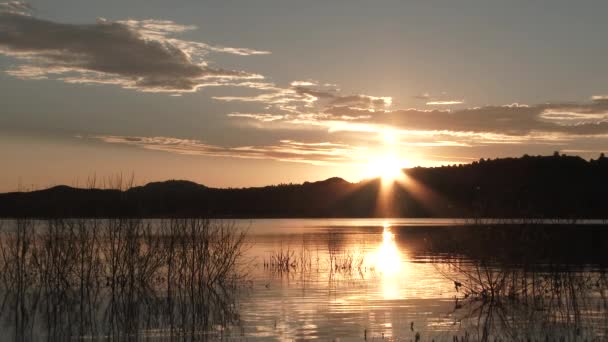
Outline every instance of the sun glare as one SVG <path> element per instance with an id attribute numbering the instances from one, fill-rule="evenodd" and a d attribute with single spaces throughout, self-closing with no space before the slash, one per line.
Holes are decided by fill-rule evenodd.
<path id="1" fill-rule="evenodd" d="M 385 145 L 393 145 L 397 143 L 398 142 L 398 138 L 396 133 L 394 131 L 390 130 L 385 130 L 387 131 L 382 132 L 382 139 Z"/>
<path id="2" fill-rule="evenodd" d="M 393 156 L 385 156 L 385 157 L 369 160 L 368 166 L 367 177 L 381 177 L 383 182 L 388 182 L 396 180 L 403 176 L 403 168 L 407 167 L 407 162 L 399 159 Z"/>

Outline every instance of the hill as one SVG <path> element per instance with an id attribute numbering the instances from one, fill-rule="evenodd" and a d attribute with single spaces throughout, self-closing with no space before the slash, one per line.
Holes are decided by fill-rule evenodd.
<path id="1" fill-rule="evenodd" d="M 608 158 L 587 161 L 579 157 L 558 155 L 550 156 L 528 156 L 479 161 L 471 164 L 428 168 L 419 167 L 405 170 L 406 177 L 404 183 L 384 188 L 379 178 L 352 183 L 336 177 L 321 181 L 248 188 L 212 188 L 187 181 L 156 182 L 122 191 L 117 190 L 85 189 L 62 186 L 37 191 L 0 194 L 0 217 L 113 217 L 120 216 L 143 217 L 179 217 L 192 216 L 248 218 L 265 217 L 523 217 L 556 218 L 608 218 Z"/>

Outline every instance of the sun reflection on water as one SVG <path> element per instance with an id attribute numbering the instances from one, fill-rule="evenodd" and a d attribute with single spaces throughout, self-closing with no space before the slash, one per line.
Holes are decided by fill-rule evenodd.
<path id="1" fill-rule="evenodd" d="M 379 245 L 375 253 L 375 269 L 381 274 L 382 284 L 382 292 L 385 299 L 395 299 L 399 298 L 400 279 L 404 271 L 401 258 L 401 254 L 395 241 L 395 237 L 388 223 L 384 223 L 382 237 L 383 237 L 382 244 Z"/>

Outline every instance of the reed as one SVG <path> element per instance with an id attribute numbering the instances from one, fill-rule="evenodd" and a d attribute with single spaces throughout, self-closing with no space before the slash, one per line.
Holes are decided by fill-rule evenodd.
<path id="1" fill-rule="evenodd" d="M 328 253 L 312 252 L 304 243 L 298 248 L 286 247 L 282 246 L 278 249 L 274 250 L 264 259 L 263 264 L 264 268 L 273 273 L 280 275 L 299 275 L 303 282 L 316 275 L 325 274 L 329 276 L 330 281 L 334 281 L 336 275 L 350 276 L 359 275 L 362 279 L 367 271 L 365 264 L 365 254 L 360 251 L 352 249 L 340 249 L 332 248 L 328 249 Z"/>
<path id="2" fill-rule="evenodd" d="M 454 314 L 459 322 L 468 322 L 470 335 L 460 336 L 459 341 L 475 340 L 486 341 L 496 339 L 524 341 L 529 340 L 596 340 L 598 332 L 608 321 L 607 311 L 608 303 L 608 285 L 605 269 L 600 268 L 592 272 L 574 271 L 565 265 L 557 264 L 537 265 L 494 263 L 466 260 L 444 263 L 438 270 L 447 278 L 453 281 L 457 294 Z M 589 310 L 596 310 L 594 315 L 588 315 Z M 523 321 L 517 317 L 527 317 Z M 583 330 L 588 335 L 581 335 Z"/>
<path id="3" fill-rule="evenodd" d="M 203 219 L 177 219 L 150 221 L 135 219 L 118 218 L 114 219 L 62 219 L 35 221 L 23 219 L 17 220 L 10 231 L 5 227 L 0 234 L 0 288 L 4 296 L 0 312 L 13 328 L 15 340 L 33 340 L 34 324 L 42 325 L 50 339 L 60 340 L 78 337 L 106 336 L 113 339 L 138 338 L 153 328 L 161 335 L 186 337 L 190 339 L 207 338 L 213 325 L 227 326 L 238 322 L 234 298 L 246 275 L 243 271 L 246 232 L 231 224 Z"/>

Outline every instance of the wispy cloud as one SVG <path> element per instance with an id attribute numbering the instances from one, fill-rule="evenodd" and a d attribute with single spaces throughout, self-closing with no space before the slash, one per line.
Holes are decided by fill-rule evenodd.
<path id="1" fill-rule="evenodd" d="M 230 117 L 242 118 L 246 118 L 253 119 L 258 121 L 267 122 L 277 121 L 285 118 L 285 115 L 268 114 L 242 113 L 231 113 L 227 115 Z"/>
<path id="2" fill-rule="evenodd" d="M 348 106 L 337 106 L 329 107 L 317 112 L 304 112 L 276 118 L 276 122 L 290 123 L 295 125 L 324 127 L 332 131 L 343 131 L 366 132 L 393 129 L 400 131 L 450 132 L 472 136 L 481 134 L 508 137 L 522 137 L 536 135 L 568 137 L 566 136 L 604 135 L 608 134 L 608 101 L 595 101 L 587 103 L 545 104 L 531 106 L 516 104 L 500 106 L 487 106 L 454 110 L 444 109 L 425 110 L 415 109 L 376 110 L 355 108 Z M 252 114 L 249 119 L 257 119 Z M 505 137 L 504 141 L 512 140 Z"/>
<path id="3" fill-rule="evenodd" d="M 427 92 L 424 93 L 412 96 L 414 99 L 423 100 L 430 100 L 432 99 L 431 95 Z"/>
<path id="4" fill-rule="evenodd" d="M 74 84 L 107 84 L 144 92 L 165 92 L 177 95 L 207 87 L 247 88 L 246 96 L 238 93 L 219 94 L 213 98 L 219 101 L 247 103 L 247 109 L 227 114 L 235 123 L 266 128 L 320 130 L 337 133 L 320 143 L 283 140 L 271 145 L 230 147 L 207 144 L 202 141 L 164 137 L 99 136 L 94 138 L 107 142 L 181 154 L 256 159 L 267 159 L 316 164 L 356 163 L 369 157 L 369 151 L 357 144 L 370 141 L 370 137 L 389 130 L 396 134 L 399 147 L 417 149 L 469 150 L 473 147 L 496 145 L 551 144 L 565 144 L 576 139 L 608 139 L 608 95 L 593 95 L 588 101 L 572 103 L 549 103 L 533 105 L 510 104 L 463 108 L 466 100 L 444 93 L 423 93 L 412 97 L 419 100 L 420 108 L 398 108 L 391 96 L 343 91 L 333 84 L 306 79 L 282 85 L 265 80 L 264 76 L 246 71 L 217 67 L 210 61 L 219 54 L 243 56 L 262 55 L 270 52 L 248 48 L 220 46 L 178 38 L 183 34 L 198 28 L 166 20 L 110 20 L 102 18 L 91 24 L 67 24 L 39 18 L 30 5 L 21 1 L 0 2 L 0 55 L 10 56 L 17 64 L 6 73 L 22 79 L 51 79 Z M 350 134 L 348 144 L 336 140 L 336 136 L 345 132 Z M 576 148 L 569 145 L 572 151 L 594 151 L 598 149 Z M 264 108 L 257 113 L 250 104 L 257 104 Z"/>
<path id="5" fill-rule="evenodd" d="M 595 95 L 591 97 L 592 102 L 593 101 L 608 101 L 608 95 Z"/>
<path id="6" fill-rule="evenodd" d="M 192 92 L 202 87 L 227 85 L 246 80 L 261 79 L 261 75 L 243 71 L 211 67 L 206 58 L 211 51 L 240 55 L 264 54 L 269 52 L 250 49 L 214 46 L 199 42 L 177 39 L 174 35 L 197 28 L 163 20 L 138 20 L 112 21 L 101 18 L 92 24 L 65 24 L 38 18 L 30 14 L 31 7 L 25 3 L 14 1 L 0 4 L 0 54 L 12 57 L 21 64 L 7 72 L 13 76 L 25 79 L 37 79 L 52 78 L 71 83 L 91 83 L 112 84 L 131 89 L 148 92 Z"/>
<path id="7" fill-rule="evenodd" d="M 433 106 L 445 106 L 462 104 L 466 101 L 462 100 L 451 99 L 447 98 L 447 93 L 442 92 L 440 96 L 432 96 L 430 93 L 426 92 L 425 93 L 414 95 L 413 98 L 419 100 L 424 100 L 426 105 Z"/>
<path id="8" fill-rule="evenodd" d="M 7 2 L 0 2 L 0 12 L 4 12 L 22 15 L 29 15 L 33 9 L 32 6 L 25 2 L 21 1 L 11 1 Z"/>
<path id="9" fill-rule="evenodd" d="M 413 142 L 402 142 L 399 144 L 405 146 L 420 147 L 472 147 L 473 145 L 464 142 L 444 140 L 437 140 L 439 141 L 419 142 L 421 141 Z"/>
<path id="10" fill-rule="evenodd" d="M 363 109 L 384 109 L 390 107 L 392 103 L 392 98 L 387 96 L 374 96 L 362 94 L 346 95 L 339 94 L 339 90 L 334 87 L 325 85 L 320 85 L 314 82 L 309 82 L 296 81 L 291 83 L 292 89 L 298 94 L 306 95 L 314 97 L 316 101 L 320 101 L 322 105 L 329 106 L 346 106 Z"/>
<path id="11" fill-rule="evenodd" d="M 273 107 L 278 110 L 293 113 L 307 113 L 330 107 L 345 107 L 375 111 L 378 110 L 384 110 L 390 107 L 392 103 L 392 98 L 387 96 L 375 96 L 363 94 L 359 94 L 343 95 L 334 85 L 326 84 L 322 85 L 312 81 L 294 81 L 287 87 L 283 87 L 270 83 L 256 83 L 248 84 L 248 87 L 260 90 L 263 93 L 246 96 L 217 96 L 213 98 L 222 101 L 253 102 Z"/>
<path id="12" fill-rule="evenodd" d="M 289 140 L 281 140 L 276 145 L 256 146 L 246 146 L 226 147 L 208 144 L 198 140 L 167 137 L 116 136 L 106 135 L 91 137 L 107 143 L 111 143 L 135 146 L 146 149 L 186 155 L 191 155 L 253 159 L 264 159 L 320 165 L 333 165 L 359 162 L 364 159 L 367 148 L 351 146 L 347 144 L 331 142 L 320 142 L 314 143 Z"/>
<path id="13" fill-rule="evenodd" d="M 426 105 L 449 105 L 462 104 L 465 102 L 462 100 L 439 100 L 435 101 L 430 101 L 426 102 Z"/>

